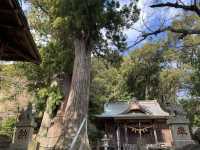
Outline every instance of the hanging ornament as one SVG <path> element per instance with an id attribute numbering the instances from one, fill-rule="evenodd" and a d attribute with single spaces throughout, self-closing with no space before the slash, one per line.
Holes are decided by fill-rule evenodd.
<path id="1" fill-rule="evenodd" d="M 128 125 L 129 130 L 130 128 L 132 132 L 137 133 L 143 133 L 143 134 L 148 132 L 148 128 L 149 129 L 153 127 L 152 125 L 147 127 L 141 128 L 137 128 L 129 126 Z"/>

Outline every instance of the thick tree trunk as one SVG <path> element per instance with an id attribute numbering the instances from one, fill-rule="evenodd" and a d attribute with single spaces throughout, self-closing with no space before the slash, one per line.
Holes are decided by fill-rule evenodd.
<path id="1" fill-rule="evenodd" d="M 65 105 L 66 106 L 69 94 L 71 82 L 71 77 L 68 75 L 60 75 L 57 80 L 59 81 L 59 84 L 65 96 L 65 98 L 60 108 L 57 113 L 57 115 L 53 118 L 51 118 L 47 111 L 47 106 L 43 116 L 42 122 L 37 136 L 37 140 L 40 144 L 40 150 L 46 150 L 52 147 L 54 147 L 60 135 L 62 134 L 63 122 L 62 117 L 63 119 Z M 47 103 L 48 105 L 48 102 Z"/>
<path id="2" fill-rule="evenodd" d="M 64 135 L 59 138 L 55 148 L 57 150 L 69 150 L 69 148 L 71 144 L 73 139 L 78 131 L 79 128 L 83 120 L 87 115 L 88 109 L 89 94 L 90 80 L 91 55 L 90 50 L 87 49 L 87 46 L 85 40 L 81 39 L 76 39 L 74 43 L 75 51 L 75 57 L 74 64 L 73 73 L 70 91 L 69 96 L 65 110 L 64 118 L 63 123 L 64 121 L 64 126 L 63 131 L 62 131 Z M 84 139 L 84 134 L 81 134 L 79 138 Z"/>

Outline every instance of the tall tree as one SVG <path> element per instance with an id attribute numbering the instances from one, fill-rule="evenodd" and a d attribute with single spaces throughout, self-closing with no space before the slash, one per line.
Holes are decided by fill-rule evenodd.
<path id="1" fill-rule="evenodd" d="M 192 127 L 199 126 L 200 124 L 200 104 L 199 100 L 195 99 L 188 99 L 186 100 L 182 100 L 181 103 L 183 106 L 183 107 L 187 113 L 187 115 L 190 120 L 190 124 Z"/>
<path id="2" fill-rule="evenodd" d="M 60 37 L 61 43 L 71 45 L 70 49 L 71 48 L 74 52 L 75 57 L 74 60 L 73 72 L 71 84 L 71 88 L 67 99 L 67 103 L 65 109 L 63 121 L 64 126 L 63 127 L 64 136 L 60 136 L 56 145 L 56 149 L 68 149 L 74 136 L 77 132 L 83 120 L 87 115 L 88 109 L 88 105 L 90 82 L 90 74 L 91 58 L 91 54 L 96 55 L 109 55 L 113 53 L 113 50 L 118 51 L 123 51 L 126 47 L 126 37 L 123 33 L 123 30 L 131 27 L 133 23 L 137 20 L 138 12 L 136 7 L 136 3 L 131 2 L 128 4 L 120 6 L 120 2 L 113 0 L 87 0 L 83 2 L 80 0 L 55 0 L 51 1 L 41 0 L 31 0 L 33 6 L 41 11 L 46 14 L 53 24 L 53 29 L 57 30 L 56 35 Z M 44 19 L 45 17 L 39 18 Z"/>
<path id="3" fill-rule="evenodd" d="M 184 53 L 181 52 L 172 47 L 174 41 L 168 37 L 169 39 L 155 44 L 151 43 L 147 43 L 140 48 L 135 50 L 128 55 L 124 60 L 120 69 L 119 77 L 117 87 L 117 97 L 121 97 L 122 100 L 126 99 L 130 100 L 133 97 L 143 100 L 148 99 L 158 99 L 161 103 L 176 102 L 178 92 L 182 89 L 187 89 L 187 86 L 190 80 L 191 74 L 189 71 L 192 67 L 187 63 L 185 58 L 183 58 Z"/>
<path id="4" fill-rule="evenodd" d="M 162 51 L 159 44 L 152 44 L 148 43 L 139 49 L 137 49 L 130 53 L 128 57 L 123 63 L 121 69 L 123 76 L 122 85 L 123 89 L 124 93 L 128 92 L 129 94 L 127 95 L 132 95 L 132 97 L 135 97 L 141 100 L 150 99 L 154 99 L 158 98 L 158 96 L 159 76 L 162 68 L 161 64 L 163 60 L 162 55 Z M 122 89 L 120 86 L 119 87 L 119 89 Z"/>

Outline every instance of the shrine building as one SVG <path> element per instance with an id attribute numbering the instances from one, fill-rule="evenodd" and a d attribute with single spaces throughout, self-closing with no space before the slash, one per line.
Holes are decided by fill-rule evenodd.
<path id="1" fill-rule="evenodd" d="M 104 138 L 106 137 L 108 140 L 109 149 L 114 149 L 118 150 L 125 149 L 136 149 L 139 142 L 141 145 L 145 145 L 148 147 L 155 147 L 153 146 L 159 147 L 168 148 L 172 147 L 173 140 L 171 131 L 169 126 L 167 122 L 170 116 L 170 114 L 166 112 L 160 107 L 159 103 L 155 100 L 135 101 L 136 100 L 129 102 L 116 102 L 105 104 L 104 109 L 104 113 L 97 116 L 98 120 L 101 125 L 101 129 L 105 133 Z"/>

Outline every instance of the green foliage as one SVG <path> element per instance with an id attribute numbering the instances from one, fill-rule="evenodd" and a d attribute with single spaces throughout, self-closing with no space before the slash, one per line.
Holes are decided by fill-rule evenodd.
<path id="1" fill-rule="evenodd" d="M 3 122 L 0 122 L 0 134 L 2 135 L 6 135 L 12 138 L 13 132 L 14 132 L 14 128 L 16 123 L 16 117 L 8 117 L 10 118 L 6 118 L 1 121 Z"/>
<path id="2" fill-rule="evenodd" d="M 105 41 L 108 39 L 112 42 L 112 44 L 118 48 L 123 49 L 125 45 L 126 38 L 121 29 L 130 27 L 137 19 L 138 11 L 133 3 L 129 5 L 120 6 L 120 2 L 115 0 L 86 0 L 83 4 L 81 0 L 60 0 L 58 3 L 61 8 L 59 13 L 59 9 L 56 9 L 60 15 L 59 19 L 60 20 L 64 20 L 65 30 L 68 36 L 79 38 L 83 36 L 88 36 L 88 41 L 91 41 L 101 47 L 109 44 Z M 106 38 L 103 37 L 101 30 L 104 29 Z M 54 23 L 58 24 L 57 18 Z M 135 12 L 131 12 L 132 9 Z M 64 24 L 59 24 L 62 25 Z"/>
<path id="3" fill-rule="evenodd" d="M 159 90 L 160 100 L 161 100 L 166 103 L 176 103 L 177 97 L 177 93 L 181 88 L 182 80 L 181 80 L 185 74 L 185 72 L 183 70 L 179 69 L 165 69 L 160 73 L 160 77 Z"/>
<path id="4" fill-rule="evenodd" d="M 92 61 L 92 70 L 91 74 L 92 76 L 92 80 L 90 90 L 90 105 L 89 109 L 90 113 L 89 114 L 97 114 L 103 111 L 103 104 L 108 101 L 117 100 L 117 97 L 115 97 L 116 89 L 116 85 L 118 84 L 119 78 L 119 71 L 107 62 L 102 59 L 93 58 Z M 91 116 L 93 120 L 93 115 Z"/>
<path id="5" fill-rule="evenodd" d="M 159 75 L 162 68 L 161 64 L 162 60 L 162 54 L 160 50 L 159 45 L 147 44 L 143 47 L 135 50 L 129 54 L 128 58 L 126 58 L 122 65 L 121 70 L 123 78 L 121 86 L 121 90 L 125 93 L 127 92 L 133 97 L 137 97 L 137 98 L 142 100 L 147 99 L 153 99 L 157 98 L 158 94 L 159 79 Z"/>
<path id="6" fill-rule="evenodd" d="M 107 60 L 93 58 L 92 63 L 92 82 L 90 96 L 90 114 L 95 114 L 101 112 L 103 108 L 103 103 L 116 100 L 128 100 L 134 97 L 141 99 L 159 99 L 163 101 L 176 101 L 177 93 L 181 88 L 186 88 L 192 82 L 193 95 L 199 96 L 200 90 L 200 78 L 199 51 L 197 46 L 188 48 L 188 45 L 193 45 L 198 44 L 199 40 L 194 36 L 187 36 L 180 42 L 181 33 L 177 35 L 169 34 L 166 40 L 156 44 L 152 44 L 148 43 L 140 48 L 135 50 L 122 60 L 119 53 L 126 49 L 126 37 L 123 31 L 131 27 L 137 19 L 139 12 L 135 4 L 120 6 L 119 1 L 111 0 L 87 0 L 83 2 L 80 0 L 32 0 L 33 7 L 30 13 L 30 21 L 36 32 L 36 36 L 42 37 L 39 42 L 43 63 L 38 67 L 32 65 L 24 67 L 24 74 L 29 78 L 31 90 L 37 89 L 36 94 L 37 98 L 36 103 L 37 109 L 44 112 L 46 101 L 49 114 L 53 114 L 60 102 L 62 95 L 59 89 L 50 87 L 51 82 L 53 81 L 55 76 L 61 73 L 71 75 L 74 56 L 74 48 L 73 44 L 75 39 L 84 39 L 88 49 L 92 51 L 93 56 L 104 56 Z M 199 21 L 196 17 L 187 16 L 173 22 L 173 26 L 179 28 L 190 28 L 192 24 L 198 27 Z M 199 122 L 198 116 L 195 116 L 193 111 L 190 118 L 195 125 Z M 175 47 L 182 45 L 185 48 L 180 50 Z M 191 81 L 191 71 L 194 74 Z"/>
<path id="7" fill-rule="evenodd" d="M 80 0 L 54 0 L 50 1 L 42 0 L 32 0 L 31 2 L 33 6 L 32 10 L 30 14 L 30 21 L 32 25 L 38 32 L 46 37 L 47 35 L 51 35 L 51 38 L 54 38 L 65 47 L 68 47 L 69 49 L 73 48 L 74 39 L 79 39 L 84 38 L 87 44 L 87 48 L 91 50 L 95 55 L 103 55 L 107 56 L 115 53 L 118 51 L 112 51 L 115 49 L 122 51 L 126 49 L 126 36 L 123 31 L 131 27 L 135 22 L 138 18 L 139 10 L 137 9 L 135 0 L 128 3 L 130 4 L 121 5 L 119 1 L 113 0 L 86 0 L 84 3 Z"/>
<path id="8" fill-rule="evenodd" d="M 56 114 L 57 110 L 60 105 L 61 102 L 63 98 L 63 94 L 61 94 L 60 89 L 56 86 L 58 85 L 51 85 L 51 88 L 49 92 L 48 91 L 49 95 L 48 94 L 47 112 L 51 115 L 49 116 L 54 117 Z M 55 84 L 54 82 L 53 84 Z"/>
<path id="9" fill-rule="evenodd" d="M 54 117 L 56 114 L 57 109 L 60 105 L 61 101 L 63 97 L 63 93 L 62 95 L 60 88 L 59 89 L 58 84 L 56 81 L 52 83 L 50 87 L 38 89 L 36 93 L 35 105 L 37 113 L 40 114 L 46 110 L 44 109 L 46 109 L 50 116 L 50 117 Z"/>
<path id="10" fill-rule="evenodd" d="M 195 58 L 191 58 L 192 60 L 193 71 L 191 79 L 192 81 L 193 86 L 192 87 L 191 94 L 194 96 L 200 96 L 200 50 L 198 46 L 195 46 L 194 49 L 196 50 L 193 50 L 193 53 L 195 53 L 193 57 Z"/>
<path id="11" fill-rule="evenodd" d="M 55 76 L 59 76 L 59 74 L 71 75 L 74 57 L 74 40 L 83 38 L 86 42 L 87 48 L 91 50 L 94 55 L 103 55 L 114 65 L 118 66 L 121 59 L 119 52 L 115 49 L 124 50 L 126 46 L 126 37 L 123 31 L 126 28 L 130 28 L 131 26 L 137 19 L 139 11 L 136 7 L 136 3 L 131 3 L 128 5 L 120 6 L 119 1 L 109 0 L 88 0 L 83 3 L 79 0 L 31 0 L 32 7 L 28 15 L 30 24 L 34 29 L 34 35 L 37 40 L 40 47 L 40 52 L 42 59 L 42 64 L 39 66 L 27 64 L 22 64 L 18 66 L 27 78 L 29 82 L 30 91 L 35 92 L 36 98 L 36 104 L 38 111 L 44 111 L 46 101 L 51 101 L 47 107 L 54 107 L 60 97 L 58 93 L 49 89 L 50 83 L 54 80 Z M 49 110 L 56 110 L 53 108 Z"/>
<path id="12" fill-rule="evenodd" d="M 90 88 L 89 107 L 89 121 L 90 119 L 88 130 L 89 128 L 89 136 L 91 145 L 96 145 L 97 143 L 97 139 L 101 138 L 102 137 L 102 133 L 98 130 L 94 124 L 96 123 L 96 119 L 95 115 L 103 112 L 104 104 L 109 101 L 115 101 L 120 99 L 117 95 L 117 86 L 119 82 L 121 79 L 120 71 L 119 70 L 119 66 L 117 65 L 100 58 L 93 58 L 92 61 L 92 68 L 91 72 L 92 80 Z M 118 66 L 118 68 L 115 67 Z"/>
<path id="13" fill-rule="evenodd" d="M 38 117 L 42 117 L 42 115 L 46 108 L 51 117 L 55 115 L 57 108 L 60 105 L 61 99 L 63 96 L 63 92 L 59 83 L 59 82 L 63 78 L 60 78 L 60 74 L 63 74 L 68 75 L 72 73 L 73 60 L 73 56 L 72 52 L 68 49 L 64 49 L 59 42 L 55 41 L 51 41 L 53 42 L 50 42 L 46 45 L 40 48 L 40 52 L 43 62 L 39 65 L 29 64 L 25 64 L 23 63 L 17 64 L 17 67 L 22 74 L 27 77 L 28 81 L 28 85 L 29 91 L 35 95 L 34 101 L 35 104 Z M 56 86 L 52 86 L 51 83 L 55 81 L 59 81 Z"/>
<path id="14" fill-rule="evenodd" d="M 26 90 L 26 84 L 25 79 L 20 72 L 18 72 L 16 67 L 15 64 L 1 64 L 0 67 L 0 97 L 0 101 L 13 100 L 23 92 Z"/>
<path id="15" fill-rule="evenodd" d="M 199 95 L 200 91 L 199 87 L 200 83 L 200 78 L 199 80 L 200 74 L 200 51 L 199 47 L 200 41 L 199 35 L 190 35 L 184 36 L 186 35 L 182 34 L 169 33 L 168 38 L 169 36 L 170 46 L 171 47 L 175 49 L 176 49 L 176 53 L 179 58 L 180 59 L 175 59 L 179 61 L 177 64 L 181 67 L 184 65 L 188 65 L 185 69 L 187 78 L 189 74 L 188 82 L 189 81 L 191 82 L 186 83 L 187 85 L 185 88 L 189 90 L 191 95 L 195 97 Z M 173 25 L 175 28 L 194 29 L 199 29 L 200 25 L 200 20 L 198 16 L 190 14 L 182 16 L 178 19 L 173 21 Z"/>
<path id="16" fill-rule="evenodd" d="M 180 57 L 174 49 L 170 49 L 162 42 L 158 44 L 147 44 L 140 48 L 135 50 L 127 55 L 122 62 L 121 66 L 117 67 L 111 65 L 107 62 L 101 60 L 93 59 L 92 77 L 93 77 L 91 89 L 91 99 L 97 103 L 102 103 L 107 101 L 124 100 L 130 100 L 134 97 L 142 100 L 147 99 L 157 99 L 163 102 L 175 102 L 177 97 L 177 93 L 186 83 L 190 81 L 190 74 L 186 71 L 191 68 L 184 64 L 179 67 L 178 63 L 174 63 L 180 61 Z M 176 64 L 176 66 L 173 65 Z"/>
<path id="17" fill-rule="evenodd" d="M 191 99 L 187 99 L 189 100 L 184 100 L 180 101 L 183 106 L 183 107 L 187 113 L 189 120 L 190 118 L 190 123 L 192 126 L 196 126 L 199 127 L 200 125 L 200 102 L 199 100 Z"/>

